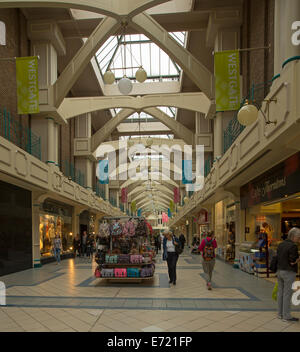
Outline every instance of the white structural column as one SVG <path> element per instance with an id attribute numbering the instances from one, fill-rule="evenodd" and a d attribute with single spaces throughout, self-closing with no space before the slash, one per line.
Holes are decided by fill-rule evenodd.
<path id="1" fill-rule="evenodd" d="M 109 184 L 105 184 L 105 200 L 108 201 L 109 201 Z"/>
<path id="2" fill-rule="evenodd" d="M 82 139 L 83 143 L 90 140 L 91 136 L 91 114 L 84 114 L 75 118 L 75 133 L 77 149 L 80 144 L 80 140 Z M 75 156 L 75 168 L 81 171 L 85 176 L 86 187 L 92 189 L 93 179 L 92 171 L 93 169 L 93 162 L 89 156 Z"/>
<path id="3" fill-rule="evenodd" d="M 284 61 L 292 57 L 296 56 L 300 56 L 300 45 L 294 45 L 292 41 L 292 36 L 296 37 L 296 28 L 292 29 L 292 25 L 297 21 L 300 21 L 300 0 L 275 0 L 275 21 L 274 25 L 275 29 L 274 37 L 274 74 L 280 73 Z M 299 24 L 297 29 L 299 32 Z M 298 35 L 298 41 L 299 39 L 299 33 Z"/>
<path id="4" fill-rule="evenodd" d="M 223 127 L 222 114 L 221 112 L 217 112 L 214 121 L 214 159 L 215 159 L 222 156 L 222 152 L 223 134 Z"/>
<path id="5" fill-rule="evenodd" d="M 50 86 L 57 80 L 57 59 L 58 55 L 64 55 L 66 50 L 64 41 L 59 28 L 55 23 L 50 21 L 41 23 L 37 21 L 30 21 L 28 24 L 28 34 L 31 41 L 31 53 L 35 56 L 39 56 L 38 64 L 39 88 Z M 34 133 L 41 137 L 42 161 L 58 165 L 58 146 L 59 140 L 58 136 L 59 126 L 53 121 L 53 117 L 50 112 L 46 119 L 33 117 L 31 124 L 31 128 Z M 39 100 L 43 99 L 42 95 Z"/>

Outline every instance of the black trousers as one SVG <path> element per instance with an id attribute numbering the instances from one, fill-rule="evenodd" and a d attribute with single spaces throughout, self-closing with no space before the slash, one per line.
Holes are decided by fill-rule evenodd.
<path id="1" fill-rule="evenodd" d="M 178 254 L 175 252 L 168 252 L 167 255 L 167 262 L 168 268 L 169 278 L 171 282 L 176 282 L 176 267 L 178 259 Z"/>

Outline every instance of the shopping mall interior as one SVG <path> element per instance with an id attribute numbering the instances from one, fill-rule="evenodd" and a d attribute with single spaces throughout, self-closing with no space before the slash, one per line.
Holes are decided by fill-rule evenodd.
<path id="1" fill-rule="evenodd" d="M 279 245 L 287 239 L 290 228 L 300 228 L 300 0 L 42 0 L 0 1 L 0 224 L 0 332 L 300 332 L 300 323 L 278 319 L 274 289 L 278 277 L 270 267 Z M 213 233 L 216 243 L 212 281 L 208 284 L 199 246 L 207 235 Z M 169 232 L 183 239 L 176 267 L 177 279 L 171 279 L 169 259 L 165 260 L 164 251 L 172 252 L 176 246 L 168 247 L 162 238 Z M 293 317 L 300 318 L 300 306 L 293 303 L 291 309 Z"/>

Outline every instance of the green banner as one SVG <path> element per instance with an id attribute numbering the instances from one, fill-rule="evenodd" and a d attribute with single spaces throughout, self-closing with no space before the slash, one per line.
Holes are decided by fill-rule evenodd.
<path id="1" fill-rule="evenodd" d="M 216 102 L 216 111 L 227 111 L 238 110 L 240 107 L 240 73 L 239 54 L 239 50 L 234 50 L 230 51 L 216 52 L 215 55 L 215 80 Z"/>
<path id="2" fill-rule="evenodd" d="M 38 77 L 38 67 L 37 56 L 31 57 L 24 57 L 16 58 L 16 73 L 17 87 L 18 109 L 18 114 L 31 114 L 39 112 L 39 100 Z"/>

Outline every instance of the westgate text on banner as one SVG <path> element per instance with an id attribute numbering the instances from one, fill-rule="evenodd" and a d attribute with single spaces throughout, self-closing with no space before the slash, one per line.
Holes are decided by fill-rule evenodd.
<path id="1" fill-rule="evenodd" d="M 16 75 L 17 87 L 18 109 L 18 114 L 28 114 L 39 113 L 39 99 L 38 76 L 38 63 L 36 55 L 31 57 L 22 57 L 16 58 Z"/>
<path id="2" fill-rule="evenodd" d="M 216 103 L 216 111 L 227 111 L 238 110 L 240 107 L 240 77 L 239 50 L 233 50 L 229 51 L 217 52 L 215 54 L 215 81 Z"/>

